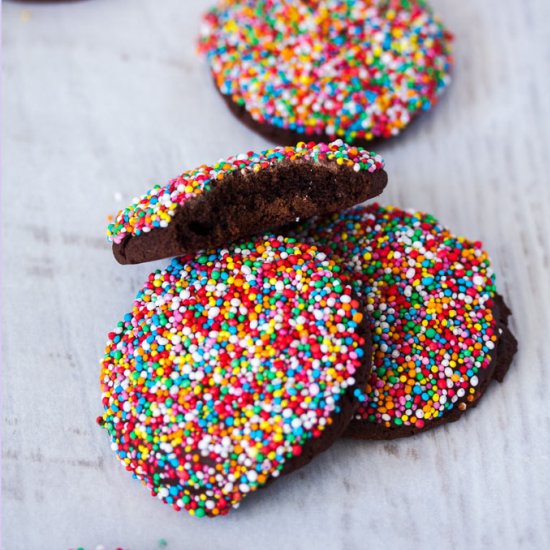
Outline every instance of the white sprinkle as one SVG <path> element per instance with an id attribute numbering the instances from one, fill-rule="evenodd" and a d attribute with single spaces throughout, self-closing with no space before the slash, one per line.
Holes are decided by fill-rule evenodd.
<path id="1" fill-rule="evenodd" d="M 216 317 L 220 314 L 220 311 L 219 307 L 215 307 L 217 306 L 210 308 L 208 311 L 208 318 L 212 319 Z"/>

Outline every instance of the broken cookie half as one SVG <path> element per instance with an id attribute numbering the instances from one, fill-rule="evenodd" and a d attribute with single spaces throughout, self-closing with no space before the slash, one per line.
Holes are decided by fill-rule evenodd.
<path id="1" fill-rule="evenodd" d="M 299 143 L 294 147 L 278 147 L 258 153 L 249 152 L 222 160 L 211 166 L 204 165 L 184 173 L 164 186 L 157 185 L 119 213 L 106 231 L 116 258 L 121 264 L 135 264 L 189 253 L 208 248 L 221 246 L 270 230 L 297 220 L 339 211 L 379 195 L 387 184 L 387 177 L 382 158 L 375 153 L 345 144 L 341 139 L 330 143 Z"/>

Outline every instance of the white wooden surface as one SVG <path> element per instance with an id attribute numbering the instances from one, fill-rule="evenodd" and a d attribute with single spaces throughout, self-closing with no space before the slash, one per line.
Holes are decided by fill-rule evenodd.
<path id="1" fill-rule="evenodd" d="M 3 142 L 2 247 L 4 254 L 3 301 L 3 541 L 5 550 L 66 549 L 72 546 L 155 550 L 163 537 L 171 549 L 360 549 L 401 548 L 550 549 L 550 426 L 549 275 L 550 189 L 549 174 L 550 4 L 548 0 L 433 0 L 434 5 L 457 36 L 455 81 L 439 108 L 398 139 L 379 148 L 386 159 L 391 181 L 382 201 L 431 211 L 457 232 L 483 241 L 492 254 L 500 288 L 514 310 L 513 324 L 521 349 L 504 384 L 490 389 L 480 406 L 456 424 L 411 439 L 389 443 L 339 442 L 310 466 L 250 498 L 237 512 L 218 520 L 199 520 L 177 513 L 153 498 L 119 466 L 94 418 L 100 413 L 99 362 L 106 334 L 126 310 L 153 265 L 117 266 L 103 237 L 107 217 L 153 183 L 163 182 L 187 168 L 244 150 L 262 148 L 269 143 L 239 125 L 225 109 L 193 47 L 200 14 L 209 2 L 170 0 L 93 0 L 53 4 L 5 3 L 3 17 Z"/>

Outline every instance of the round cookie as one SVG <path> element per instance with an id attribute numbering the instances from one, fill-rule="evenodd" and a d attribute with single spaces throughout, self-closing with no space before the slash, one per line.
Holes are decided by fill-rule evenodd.
<path id="1" fill-rule="evenodd" d="M 207 57 L 216 86 L 233 112 L 248 126 L 279 143 L 296 143 L 299 139 L 325 141 L 340 137 L 348 142 L 363 145 L 370 141 L 395 136 L 419 114 L 430 109 L 450 82 L 451 55 L 450 48 L 452 37 L 423 0 L 323 0 L 299 1 L 269 0 L 263 3 L 252 0 L 221 0 L 204 18 L 198 47 Z"/>
<path id="2" fill-rule="evenodd" d="M 203 165 L 176 178 L 163 187 L 157 185 L 118 214 L 107 230 L 108 239 L 113 243 L 113 253 L 121 264 L 139 263 L 230 244 L 299 219 L 338 211 L 380 194 L 388 181 L 381 157 L 360 148 L 348 146 L 340 140 L 328 144 L 300 143 L 294 147 L 279 147 L 258 153 L 250 152 L 220 161 L 212 166 Z"/>
<path id="3" fill-rule="evenodd" d="M 363 387 L 370 371 L 371 345 L 362 305 L 341 274 L 341 268 L 315 247 L 282 237 L 263 237 L 256 241 L 173 261 L 166 269 L 154 272 L 137 296 L 134 306 L 110 335 L 101 371 L 104 413 L 97 421 L 109 431 L 116 454 L 130 472 L 166 503 L 197 516 L 223 515 L 238 505 L 246 495 L 309 462 L 317 454 L 330 446 L 345 430 L 358 404 L 353 394 Z"/>
<path id="4" fill-rule="evenodd" d="M 480 243 L 454 236 L 431 215 L 374 204 L 306 224 L 297 231 L 300 237 L 331 250 L 349 271 L 355 288 L 367 305 L 366 310 L 373 336 L 373 368 L 362 402 L 345 435 L 368 439 L 389 439 L 411 435 L 457 419 L 469 408 L 475 406 L 492 379 L 502 380 L 517 349 L 517 342 L 507 326 L 510 311 L 496 291 L 494 275 L 487 255 Z"/>

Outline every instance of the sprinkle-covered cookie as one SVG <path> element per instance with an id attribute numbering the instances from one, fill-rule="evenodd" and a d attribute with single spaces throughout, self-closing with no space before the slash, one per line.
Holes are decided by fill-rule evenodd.
<path id="1" fill-rule="evenodd" d="M 347 208 L 379 194 L 388 182 L 381 157 L 358 147 L 351 147 L 339 140 L 329 144 L 300 143 L 294 147 L 278 147 L 258 153 L 250 152 L 222 160 L 211 166 L 204 165 L 184 173 L 164 186 L 157 185 L 118 214 L 107 230 L 108 239 L 113 243 L 113 254 L 121 264 L 136 263 L 185 254 L 207 248 L 221 246 L 247 238 L 296 220 Z"/>
<path id="2" fill-rule="evenodd" d="M 475 405 L 492 379 L 502 381 L 517 348 L 517 342 L 507 327 L 508 309 L 496 291 L 494 275 L 487 254 L 480 243 L 454 236 L 432 216 L 374 204 L 320 220 L 313 220 L 297 231 L 300 237 L 330 249 L 350 272 L 356 290 L 366 303 L 366 311 L 373 336 L 373 370 L 361 405 L 346 433 L 354 437 L 384 439 L 407 436 L 456 419 L 466 410 Z"/>
<path id="3" fill-rule="evenodd" d="M 329 140 L 339 137 L 349 142 L 363 144 L 374 139 L 394 137 L 418 114 L 431 108 L 449 83 L 452 60 L 450 51 L 451 37 L 424 0 L 270 0 L 259 2 L 255 0 L 221 0 L 205 17 L 198 48 L 206 54 L 216 86 L 234 113 L 248 125 L 279 143 L 295 143 L 298 139 Z"/>
<path id="4" fill-rule="evenodd" d="M 265 237 L 254 242 L 173 261 L 168 268 L 154 272 L 137 297 L 133 307 L 110 335 L 101 371 L 104 413 L 98 420 L 109 432 L 114 450 L 126 468 L 164 502 L 197 516 L 225 514 L 248 494 L 308 462 L 343 433 L 357 405 L 353 394 L 364 385 L 370 370 L 371 349 L 362 304 L 340 273 L 341 268 L 315 247 L 281 237 Z"/>

